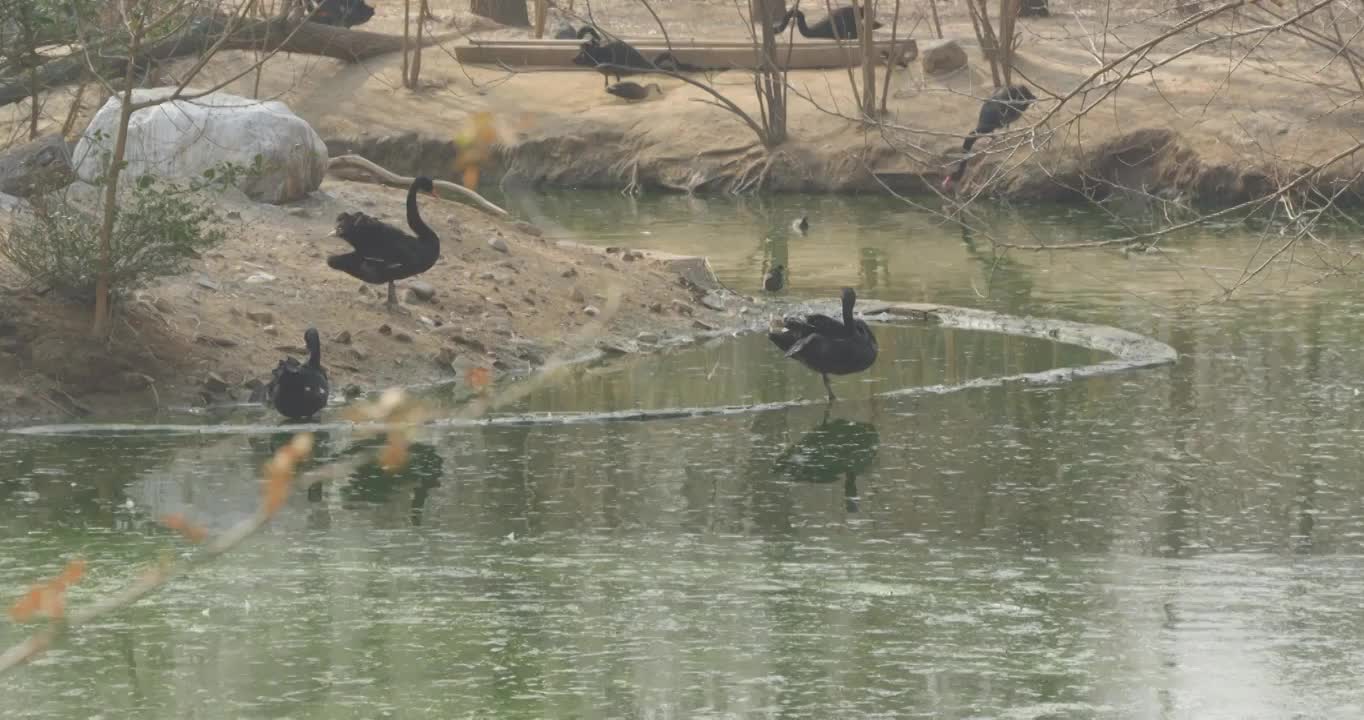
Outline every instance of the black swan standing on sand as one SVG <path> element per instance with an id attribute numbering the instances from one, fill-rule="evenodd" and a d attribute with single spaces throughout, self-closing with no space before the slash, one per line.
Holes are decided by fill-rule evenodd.
<path id="1" fill-rule="evenodd" d="M 635 48 L 623 40 L 614 40 L 603 45 L 598 31 L 589 25 L 578 30 L 578 38 L 588 38 L 581 44 L 579 52 L 572 61 L 576 65 L 594 68 L 603 74 L 604 86 L 609 89 L 609 77 L 614 76 L 619 84 L 624 76 L 659 70 L 664 70 L 677 73 L 700 71 L 699 67 L 677 61 L 670 52 L 662 52 L 651 62 Z"/>
<path id="2" fill-rule="evenodd" d="M 318 331 L 310 327 L 305 333 L 305 343 L 309 353 L 309 360 L 301 365 L 293 356 L 281 360 L 273 371 L 272 376 L 264 391 L 264 402 L 286 417 L 292 419 L 305 419 L 313 416 L 327 405 L 329 394 L 329 382 L 327 372 L 320 362 L 320 341 Z"/>
<path id="3" fill-rule="evenodd" d="M 782 322 L 782 329 L 769 332 L 769 339 L 788 357 L 792 357 L 810 369 L 821 373 L 831 403 L 836 400 L 829 378 L 829 374 L 842 375 L 864 371 L 874 364 L 878 351 L 877 341 L 865 322 L 854 318 L 853 312 L 856 296 L 853 288 L 843 288 L 842 293 L 843 322 L 821 314 L 810 314 L 803 317 L 787 317 Z"/>
<path id="4" fill-rule="evenodd" d="M 962 148 L 964 153 L 969 153 L 976 140 L 982 136 L 1003 128 L 1015 121 L 1035 102 L 1036 98 L 1028 86 L 1016 85 L 1000 89 L 984 102 L 979 113 L 977 126 L 973 132 L 964 139 Z M 960 160 L 956 168 L 943 182 L 943 191 L 950 191 L 954 183 L 958 181 L 964 173 L 969 159 L 969 155 Z"/>
<path id="5" fill-rule="evenodd" d="M 309 21 L 317 23 L 348 28 L 365 23 L 371 19 L 375 12 L 374 8 L 368 5 L 362 0 L 307 0 L 305 10 L 311 14 Z"/>
<path id="6" fill-rule="evenodd" d="M 391 310 L 397 307 L 397 303 L 394 281 L 422 274 L 434 265 L 440 254 L 440 238 L 421 220 L 416 200 L 418 190 L 434 195 L 433 181 L 427 177 L 416 177 L 409 188 L 406 201 L 408 226 L 416 233 L 415 237 L 400 229 L 360 212 L 338 214 L 334 233 L 354 247 L 353 252 L 327 257 L 328 267 L 342 271 L 370 284 L 388 284 L 387 304 Z"/>
<path id="7" fill-rule="evenodd" d="M 606 92 L 613 95 L 629 101 L 641 101 L 653 96 L 661 96 L 663 92 L 661 87 L 656 83 L 651 83 L 647 86 L 634 82 L 626 81 L 617 83 L 606 88 Z"/>
<path id="8" fill-rule="evenodd" d="M 771 269 L 765 276 L 763 285 L 765 290 L 769 292 L 776 292 L 781 290 L 784 285 L 784 266 L 779 264 Z"/>
<path id="9" fill-rule="evenodd" d="M 866 10 L 849 6 L 835 9 L 828 18 L 820 21 L 811 26 L 806 24 L 805 14 L 796 7 L 792 8 L 773 29 L 778 35 L 784 31 L 792 18 L 796 19 L 798 31 L 806 38 L 845 39 L 858 39 L 861 16 Z M 879 29 L 883 25 L 873 18 L 872 29 Z"/>

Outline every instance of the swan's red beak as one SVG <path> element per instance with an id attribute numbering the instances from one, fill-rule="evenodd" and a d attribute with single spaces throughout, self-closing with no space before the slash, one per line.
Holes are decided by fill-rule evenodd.
<path id="1" fill-rule="evenodd" d="M 941 188 L 944 192 L 951 192 L 953 188 L 953 179 L 950 175 L 945 177 L 942 183 Z"/>

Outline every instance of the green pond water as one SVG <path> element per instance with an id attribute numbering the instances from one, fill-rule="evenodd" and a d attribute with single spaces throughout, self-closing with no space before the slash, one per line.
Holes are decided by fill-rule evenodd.
<path id="1" fill-rule="evenodd" d="M 1364 304 L 1354 278 L 1320 276 L 1354 247 L 1349 227 L 1301 244 L 1217 302 L 1281 246 L 1284 238 L 1237 225 L 1169 238 L 1167 254 L 991 254 L 989 241 L 1056 242 L 1115 237 L 1121 223 L 1095 214 L 995 214 L 974 234 L 888 200 L 833 198 L 750 201 L 567 194 L 513 199 L 518 212 L 565 239 L 708 255 L 726 285 L 756 294 L 766 264 L 791 267 L 787 299 L 829 299 L 845 284 L 867 298 L 937 302 L 1112 325 L 1155 337 L 1179 350 L 1178 364 L 1047 385 L 1016 383 L 888 397 L 878 393 L 1101 362 L 1109 356 L 1070 345 L 932 326 L 875 326 L 882 354 L 872 373 L 835 380 L 841 402 L 641 422 L 439 425 L 421 432 L 409 466 L 391 477 L 364 465 L 345 481 L 297 494 L 265 532 L 228 556 L 125 611 L 81 629 L 30 665 L 0 676 L 5 717 L 348 718 L 1339 718 L 1364 716 L 1364 424 L 1360 408 Z M 112 430 L 39 428 L 0 434 L 0 586 L 10 598 L 78 553 L 91 563 L 71 602 L 100 598 L 176 542 L 150 520 L 179 511 L 214 529 L 228 526 L 256 507 L 258 466 L 287 436 L 267 413 L 240 408 L 207 417 L 168 415 Z M 743 335 L 651 358 L 574 370 L 500 411 L 546 413 L 750 405 L 822 398 L 820 379 L 777 353 L 761 335 Z M 374 441 L 333 422 L 318 433 L 318 465 L 374 450 Z M 787 226 L 804 209 L 814 225 L 804 237 Z M 4 624 L 0 643 L 18 642 L 23 628 Z"/>

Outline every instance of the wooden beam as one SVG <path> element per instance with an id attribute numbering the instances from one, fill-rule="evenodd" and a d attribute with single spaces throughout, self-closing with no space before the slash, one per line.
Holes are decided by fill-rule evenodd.
<path id="1" fill-rule="evenodd" d="M 458 61 L 469 64 L 504 65 L 510 67 L 574 67 L 572 60 L 578 54 L 579 42 L 567 40 L 519 40 L 500 42 L 484 42 L 455 48 Z M 691 40 L 673 40 L 671 49 L 677 62 L 711 70 L 756 69 L 756 62 L 752 44 L 748 42 L 699 42 Z M 862 61 L 862 48 L 850 42 L 840 46 L 835 40 L 797 42 L 789 53 L 783 46 L 778 59 L 786 69 L 829 69 L 860 65 Z M 631 42 L 646 58 L 652 58 L 670 49 L 659 37 Z M 911 39 L 896 43 L 904 61 L 917 58 L 917 44 Z M 883 57 L 892 51 L 892 43 L 878 40 L 872 50 Z"/>

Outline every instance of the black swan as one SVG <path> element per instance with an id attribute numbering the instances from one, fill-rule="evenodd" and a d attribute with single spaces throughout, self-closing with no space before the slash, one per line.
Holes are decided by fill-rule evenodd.
<path id="1" fill-rule="evenodd" d="M 802 36 L 809 38 L 842 39 L 856 39 L 859 35 L 860 17 L 866 10 L 848 6 L 836 9 L 825 19 L 818 22 L 811 26 L 806 24 L 804 13 L 796 7 L 792 8 L 773 29 L 775 33 L 780 34 L 785 30 L 793 16 L 796 20 L 798 29 Z M 871 28 L 879 29 L 883 24 L 873 19 Z"/>
<path id="2" fill-rule="evenodd" d="M 1049 10 L 1047 0 L 1023 0 L 1020 6 L 1019 16 L 1024 17 L 1049 17 Z"/>
<path id="3" fill-rule="evenodd" d="M 843 288 L 842 293 L 843 323 L 822 314 L 810 314 L 803 317 L 787 317 L 782 322 L 782 329 L 769 332 L 769 339 L 788 357 L 792 357 L 810 369 L 821 373 L 831 403 L 836 400 L 829 378 L 829 374 L 842 375 L 864 371 L 874 364 L 879 349 L 875 337 L 865 322 L 854 318 L 853 312 L 856 296 L 853 288 Z"/>
<path id="4" fill-rule="evenodd" d="M 308 361 L 301 365 L 293 356 L 281 360 L 273 371 L 271 381 L 265 386 L 264 401 L 286 417 L 292 419 L 305 419 L 311 417 L 327 405 L 329 394 L 329 382 L 327 372 L 320 362 L 320 341 L 318 331 L 314 328 L 308 328 L 304 336 L 309 355 Z"/>
<path id="5" fill-rule="evenodd" d="M 801 217 L 792 222 L 792 229 L 802 234 L 804 234 L 808 232 L 810 226 L 807 215 L 803 213 Z"/>
<path id="6" fill-rule="evenodd" d="M 614 76 L 618 83 L 627 75 L 663 70 L 677 73 L 699 71 L 699 67 L 679 62 L 670 52 L 661 53 L 651 62 L 636 49 L 623 40 L 614 40 L 603 45 L 598 31 L 589 25 L 578 30 L 578 39 L 586 38 L 572 62 L 576 65 L 594 68 L 603 74 L 604 86 L 609 89 L 609 77 Z"/>
<path id="7" fill-rule="evenodd" d="M 784 266 L 779 264 L 775 266 L 765 275 L 763 286 L 766 291 L 771 292 L 776 292 L 781 290 L 784 285 Z"/>
<path id="8" fill-rule="evenodd" d="M 371 284 L 388 284 L 387 306 L 391 309 L 398 307 L 394 282 L 423 273 L 434 265 L 440 254 L 440 238 L 421 220 L 416 200 L 418 191 L 434 194 L 433 181 L 427 177 L 416 177 L 409 188 L 406 201 L 408 226 L 416 233 L 415 237 L 400 229 L 360 212 L 338 214 L 334 233 L 354 247 L 352 252 L 327 257 L 328 266 Z"/>
<path id="9" fill-rule="evenodd" d="M 661 96 L 663 91 L 657 83 L 650 83 L 647 87 L 634 82 L 627 81 L 617 83 L 606 88 L 606 92 L 613 95 L 629 101 L 641 101 L 653 96 Z"/>
<path id="10" fill-rule="evenodd" d="M 349 28 L 358 25 L 364 24 L 372 18 L 375 12 L 374 8 L 368 5 L 362 0 L 306 0 L 306 9 L 311 15 L 308 20 L 316 23 Z"/>
<path id="11" fill-rule="evenodd" d="M 979 113 L 977 126 L 973 132 L 965 138 L 962 147 L 964 153 L 969 153 L 976 140 L 982 136 L 1003 128 L 1015 121 L 1035 102 L 1036 98 L 1028 86 L 1016 85 L 1000 89 L 984 102 Z M 943 191 L 950 191 L 953 185 L 964 174 L 970 155 L 960 160 L 956 168 L 943 182 Z"/>
<path id="12" fill-rule="evenodd" d="M 559 26 L 554 35 L 554 39 L 563 40 L 573 40 L 578 38 L 579 31 L 575 30 L 570 24 L 564 23 Z"/>

